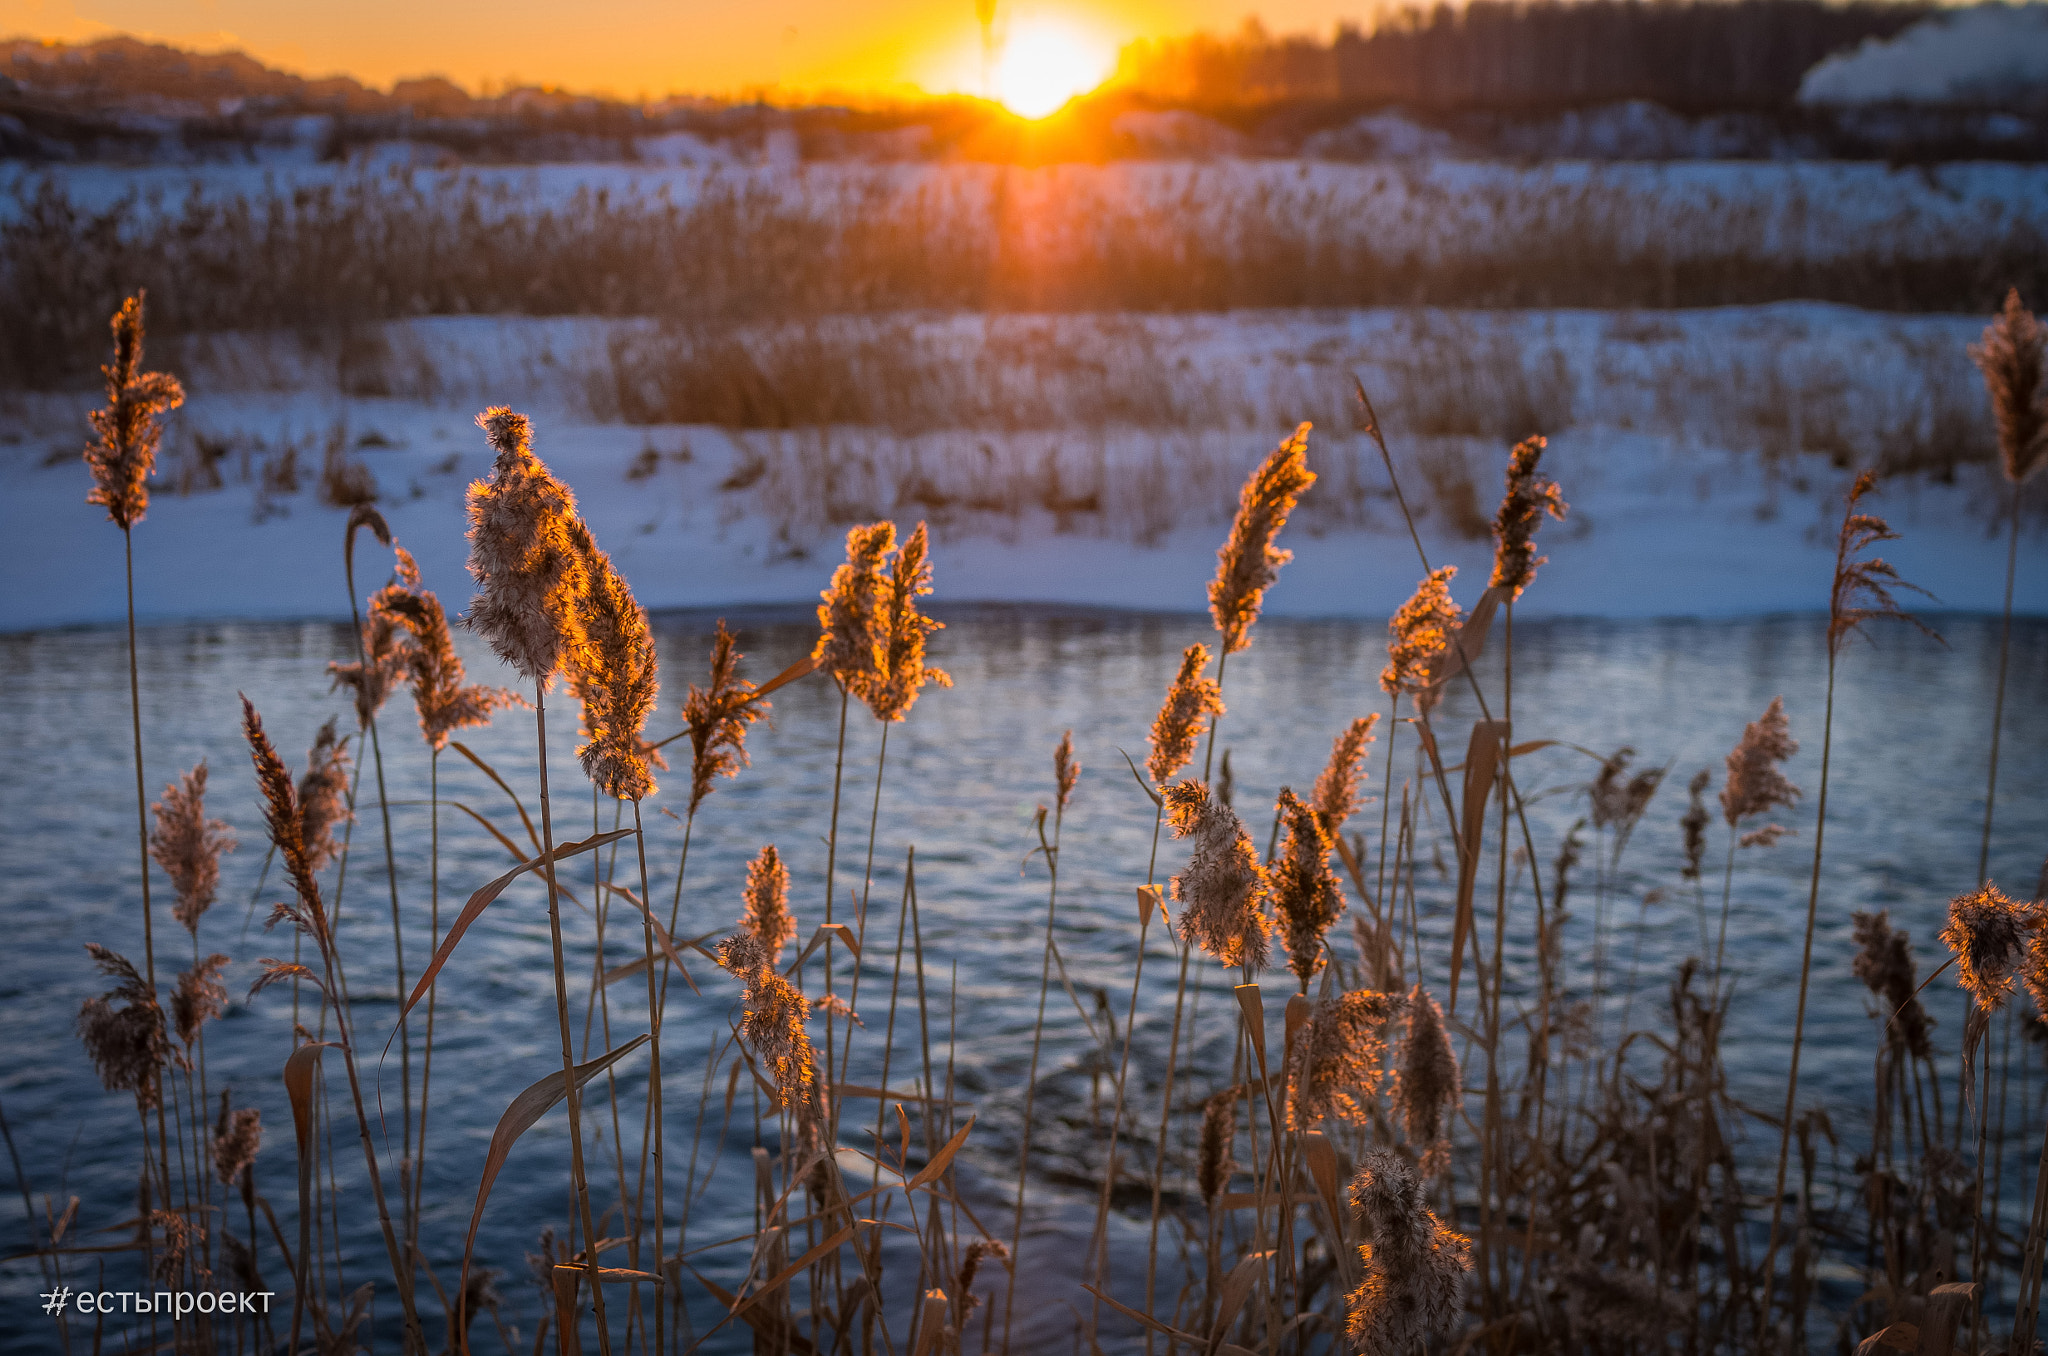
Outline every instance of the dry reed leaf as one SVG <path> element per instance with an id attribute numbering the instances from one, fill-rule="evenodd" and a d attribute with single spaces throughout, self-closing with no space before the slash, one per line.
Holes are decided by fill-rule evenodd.
<path id="1" fill-rule="evenodd" d="M 928 1356 L 942 1345 L 946 1329 L 945 1320 L 948 1300 L 943 1290 L 931 1289 L 924 1292 L 917 1340 L 911 1356 Z"/>
<path id="2" fill-rule="evenodd" d="M 1482 657 L 1492 619 L 1507 589 L 1490 586 L 1482 595 L 1448 644 L 1430 663 L 1428 691 L 1439 692 L 1448 681 L 1464 672 Z"/>
<path id="3" fill-rule="evenodd" d="M 626 1268 L 606 1268 L 600 1267 L 597 1274 L 601 1282 L 648 1282 L 659 1285 L 664 1283 L 661 1277 L 652 1273 Z M 589 1272 L 586 1266 L 574 1264 L 556 1264 L 555 1272 L 569 1272 L 580 1277 L 588 1276 Z"/>
<path id="4" fill-rule="evenodd" d="M 505 848 L 515 861 L 523 861 L 527 854 L 521 851 L 515 843 L 486 818 L 469 806 L 461 802 L 444 800 L 441 804 L 462 810 L 487 831 Z"/>
<path id="5" fill-rule="evenodd" d="M 971 1118 L 905 1186 L 905 1191 L 914 1191 L 926 1187 L 944 1172 L 954 1156 L 964 1144 L 975 1124 L 975 1119 Z"/>
<path id="6" fill-rule="evenodd" d="M 495 1129 L 481 1175 L 477 1197 L 465 1241 L 461 1273 L 463 1290 L 466 1294 L 474 1243 L 491 1187 L 517 1139 L 567 1094 L 566 1073 L 559 1069 L 526 1088 L 507 1106 Z M 650 1039 L 645 1032 L 625 1044 L 575 1068 L 576 1081 L 579 1088 L 593 1076 L 612 1066 Z"/>
<path id="7" fill-rule="evenodd" d="M 648 968 L 649 962 L 647 957 L 643 956 L 625 964 L 605 972 L 602 981 L 602 986 L 608 988 L 615 983 L 628 979 L 641 973 Z"/>
<path id="8" fill-rule="evenodd" d="M 673 963 L 692 992 L 701 994 L 690 975 L 670 935 L 645 904 L 626 888 L 613 885 L 612 892 L 622 897 L 642 915 L 653 939 L 660 947 L 669 960 Z M 640 963 L 644 965 L 646 961 L 644 956 Z M 607 974 L 606 983 L 612 982 Z M 617 832 L 626 833 L 631 831 L 622 830 Z"/>
<path id="9" fill-rule="evenodd" d="M 835 1251 L 873 1221 L 860 1220 L 844 1227 L 806 1252 L 779 1272 L 758 1289 L 740 1300 L 737 1306 L 728 1306 L 728 1312 L 718 1326 L 734 1318 L 741 1318 L 758 1302 L 782 1289 L 795 1277 L 817 1261 Z M 706 1336 L 717 1330 L 716 1325 Z"/>
<path id="10" fill-rule="evenodd" d="M 500 775 L 482 758 L 460 741 L 450 741 L 450 746 L 459 752 L 503 790 L 512 802 L 537 852 L 541 846 L 541 840 L 519 797 Z"/>
<path id="11" fill-rule="evenodd" d="M 1082 1288 L 1117 1312 L 1149 1329 L 1160 1333 L 1172 1340 L 1198 1350 L 1207 1348 L 1207 1342 L 1202 1338 L 1175 1328 L 1149 1315 L 1125 1305 L 1091 1284 L 1083 1282 Z"/>
<path id="12" fill-rule="evenodd" d="M 1147 884 L 1136 887 L 1138 919 L 1142 930 L 1148 925 L 1152 912 L 1156 907 L 1163 921 L 1170 925 L 1172 921 L 1166 909 L 1163 890 L 1160 886 Z"/>
<path id="13" fill-rule="evenodd" d="M 1249 1296 L 1267 1262 L 1273 1255 L 1269 1250 L 1247 1254 L 1233 1268 L 1220 1288 L 1218 1312 L 1209 1345 L 1219 1345 L 1235 1319 L 1244 1302 Z"/>
<path id="14" fill-rule="evenodd" d="M 1480 721 L 1474 723 L 1466 758 L 1459 829 L 1462 845 L 1451 961 L 1449 1003 L 1455 1007 L 1463 953 L 1473 926 L 1473 901 L 1483 836 L 1485 808 L 1491 796 L 1502 742 L 1509 730 L 1504 722 Z"/>
<path id="15" fill-rule="evenodd" d="M 447 933 L 401 1010 L 401 1021 L 423 997 L 451 956 L 456 945 L 469 927 L 494 900 L 520 875 L 545 865 L 550 859 L 541 853 L 477 890 L 471 897 Z M 596 835 L 586 839 L 557 845 L 551 857 L 555 864 L 631 834 L 636 830 L 620 829 Z"/>
<path id="16" fill-rule="evenodd" d="M 808 1356 L 816 1350 L 808 1341 L 774 1316 L 747 1311 L 742 1314 L 742 1320 L 773 1345 L 770 1349 L 782 1349 L 800 1356 Z M 738 1298 L 692 1268 L 687 1268 L 707 1291 L 730 1311 L 741 1303 Z"/>
<path id="17" fill-rule="evenodd" d="M 785 969 L 785 974 L 794 973 L 828 937 L 835 937 L 852 952 L 857 960 L 860 955 L 860 950 L 852 930 L 845 924 L 831 923 L 820 925 L 795 961 Z"/>
<path id="18" fill-rule="evenodd" d="M 948 1106 L 962 1104 L 954 1099 L 942 1097 L 930 1097 L 911 1092 L 906 1092 L 847 1083 L 833 1084 L 834 1092 L 841 1095 Z"/>
<path id="19" fill-rule="evenodd" d="M 1285 1199 L 1277 1193 L 1243 1192 L 1228 1192 L 1219 1194 L 1216 1201 L 1218 1208 L 1223 1210 L 1276 1208 L 1289 1203 L 1298 1205 L 1313 1204 L 1319 1200 L 1317 1194 L 1298 1192 Z"/>
<path id="20" fill-rule="evenodd" d="M 1856 1356 L 1877 1356 L 1884 1350 L 1895 1350 L 1916 1353 L 1920 1350 L 1920 1329 L 1914 1324 L 1902 1322 L 1893 1324 L 1864 1340 L 1856 1349 Z"/>

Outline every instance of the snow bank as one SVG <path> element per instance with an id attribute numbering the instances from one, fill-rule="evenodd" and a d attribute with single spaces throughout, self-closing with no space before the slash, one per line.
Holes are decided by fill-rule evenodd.
<path id="1" fill-rule="evenodd" d="M 2048 94 L 2048 6 L 1989 4 L 1921 20 L 1889 40 L 1867 40 L 1851 51 L 1826 58 L 1806 73 L 1798 97 L 1803 103 L 1847 105 L 1895 102 L 1989 104 Z"/>

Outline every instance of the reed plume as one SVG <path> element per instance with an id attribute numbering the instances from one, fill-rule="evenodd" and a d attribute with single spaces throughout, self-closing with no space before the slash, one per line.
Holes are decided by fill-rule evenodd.
<path id="1" fill-rule="evenodd" d="M 1891 926 L 1887 910 L 1852 913 L 1853 936 L 1859 950 L 1852 963 L 1852 973 L 1878 998 L 1888 1021 L 1883 1036 L 1886 1046 L 1902 1049 L 1913 1058 L 1931 1058 L 1930 1028 L 1933 1024 L 1918 996 L 1917 973 L 1907 933 Z"/>
<path id="2" fill-rule="evenodd" d="M 1328 1116 L 1363 1125 L 1370 1119 L 1370 1102 L 1384 1077 L 1385 1025 L 1403 1009 L 1405 999 L 1399 994 L 1360 989 L 1315 1002 L 1306 1021 L 1289 1046 L 1286 1071 L 1289 1128 L 1303 1133 Z"/>
<path id="3" fill-rule="evenodd" d="M 1411 1150 L 1419 1150 L 1419 1169 L 1425 1178 L 1440 1176 L 1451 1168 L 1447 1118 L 1462 1099 L 1461 1071 L 1439 1003 L 1418 983 L 1407 997 L 1405 1032 L 1396 1056 L 1391 1098 L 1394 1111 L 1401 1120 Z"/>
<path id="4" fill-rule="evenodd" d="M 1082 767 L 1074 755 L 1071 729 L 1065 731 L 1054 755 L 1054 765 L 1056 788 L 1056 809 L 1063 814 L 1077 784 Z"/>
<path id="5" fill-rule="evenodd" d="M 576 520 L 575 497 L 532 452 L 530 421 L 505 407 L 492 407 L 476 417 L 496 455 L 491 477 L 471 483 L 467 493 L 470 551 L 469 568 L 478 585 L 467 624 L 484 635 L 494 652 L 531 682 L 547 684 L 575 643 L 577 597 L 582 585 L 576 548 L 569 529 Z"/>
<path id="6" fill-rule="evenodd" d="M 745 932 L 759 942 L 763 953 L 762 965 L 779 966 L 781 950 L 796 937 L 797 924 L 788 907 L 789 874 L 774 845 L 768 843 L 750 863 L 743 895 L 744 909 L 740 923 Z"/>
<path id="7" fill-rule="evenodd" d="M 738 1030 L 757 1060 L 773 1074 L 773 1104 L 777 1109 L 804 1108 L 810 1104 L 816 1084 L 816 1055 L 804 1025 L 808 1010 L 802 993 L 770 965 L 768 952 L 750 931 L 729 938 L 720 946 L 720 963 L 744 982 L 742 1000 L 748 1007 Z"/>
<path id="8" fill-rule="evenodd" d="M 1225 713 L 1219 683 L 1202 675 L 1211 657 L 1207 645 L 1196 642 L 1183 652 L 1181 666 L 1147 735 L 1152 749 L 1146 767 L 1155 785 L 1163 787 L 1190 762 L 1210 717 Z"/>
<path id="9" fill-rule="evenodd" d="M 243 733 L 249 746 L 259 788 L 265 803 L 265 821 L 270 838 L 303 906 L 310 906 L 304 919 L 323 943 L 324 920 L 318 907 L 317 860 L 307 838 L 306 817 L 302 814 L 299 793 L 272 744 L 252 703 L 243 695 Z M 331 732 L 331 720 L 322 732 Z"/>
<path id="10" fill-rule="evenodd" d="M 1341 885 L 1329 863 L 1333 844 L 1317 809 L 1283 787 L 1276 808 L 1286 830 L 1285 840 L 1267 872 L 1271 899 L 1289 957 L 1289 965 L 1306 993 L 1309 980 L 1324 966 L 1325 936 L 1343 911 L 1345 903 Z"/>
<path id="11" fill-rule="evenodd" d="M 1306 466 L 1305 453 L 1310 424 L 1304 422 L 1254 470 L 1241 489 L 1238 508 L 1225 544 L 1218 551 L 1218 572 L 1207 589 L 1213 621 L 1222 638 L 1222 653 L 1227 656 L 1248 647 L 1251 628 L 1259 616 L 1264 593 L 1277 579 L 1280 567 L 1292 559 L 1292 552 L 1274 549 L 1273 543 L 1301 495 L 1318 479 Z"/>
<path id="12" fill-rule="evenodd" d="M 2042 399 L 2043 356 L 2048 344 L 2037 318 L 2021 304 L 2017 289 L 2010 289 L 1999 314 L 1985 330 L 1979 343 L 1969 346 L 1967 353 L 1980 370 L 1994 410 L 2002 468 L 2008 481 L 2016 485 L 2024 481 L 2048 454 L 2048 411 Z"/>
<path id="13" fill-rule="evenodd" d="M 870 704 L 887 671 L 886 636 L 882 614 L 890 599 L 892 581 L 885 569 L 887 558 L 897 545 L 894 523 L 885 520 L 848 530 L 846 562 L 836 568 L 817 611 L 821 632 L 812 656 L 850 695 Z"/>
<path id="14" fill-rule="evenodd" d="M 1368 1152 L 1349 1190 L 1350 1202 L 1365 1242 L 1358 1247 L 1365 1274 L 1360 1285 L 1349 1294 L 1347 1331 L 1355 1350 L 1362 1353 L 1401 1352 L 1444 1335 L 1457 1320 L 1462 1276 L 1470 1267 L 1470 1240 L 1448 1228 L 1425 1205 L 1422 1183 L 1408 1164 L 1390 1150 Z"/>
<path id="15" fill-rule="evenodd" d="M 700 689 L 691 683 L 682 711 L 693 749 L 689 811 L 691 815 L 712 791 L 717 776 L 734 777 L 750 762 L 745 745 L 748 726 L 764 717 L 772 704 L 758 694 L 756 685 L 738 676 L 739 661 L 744 657 L 736 648 L 736 640 L 720 618 L 712 647 L 709 689 Z"/>
<path id="16" fill-rule="evenodd" d="M 881 673 L 864 696 L 877 719 L 902 722 L 927 682 L 950 689 L 953 680 L 946 672 L 925 664 L 925 645 L 928 635 L 943 628 L 943 624 L 919 612 L 916 599 L 932 592 L 927 526 L 921 521 L 894 555 L 883 589 L 876 624 L 878 639 L 876 651 Z"/>
<path id="17" fill-rule="evenodd" d="M 118 981 L 112 990 L 83 1002 L 75 1026 L 106 1090 L 131 1092 L 139 1110 L 146 1111 L 161 1106 L 161 1070 L 171 1060 L 171 1050 L 159 1003 L 149 984 L 127 959 L 96 943 L 86 943 L 86 949 L 102 973 Z"/>
<path id="18" fill-rule="evenodd" d="M 146 292 L 140 291 L 126 299 L 110 321 L 114 347 L 113 363 L 102 366 L 108 405 L 88 415 L 99 441 L 86 447 L 83 454 L 95 483 L 86 502 L 107 508 L 109 518 L 125 531 L 145 518 L 149 495 L 147 486 L 163 431 L 162 416 L 183 403 L 185 394 L 179 382 L 168 373 L 142 371 L 145 335 L 144 310 Z"/>
<path id="19" fill-rule="evenodd" d="M 220 1114 L 215 1127 L 212 1144 L 212 1156 L 216 1177 L 224 1185 L 233 1185 L 252 1165 L 261 1147 L 262 1131 L 260 1110 L 255 1108 L 231 1109 L 230 1093 L 223 1089 Z"/>
<path id="20" fill-rule="evenodd" d="M 1411 694 L 1424 714 L 1436 703 L 1440 690 L 1433 685 L 1432 668 L 1458 633 L 1463 613 L 1450 594 L 1449 582 L 1457 574 L 1457 566 L 1447 565 L 1428 572 L 1410 599 L 1399 608 L 1390 620 L 1389 661 L 1379 677 L 1381 689 L 1390 695 Z"/>
<path id="21" fill-rule="evenodd" d="M 1007 1244 L 995 1239 L 978 1239 L 967 1247 L 957 1278 L 956 1294 L 961 1298 L 963 1310 L 970 1312 L 981 1303 L 981 1298 L 971 1293 L 971 1289 L 977 1278 L 979 1270 L 984 1260 L 992 1259 L 998 1262 L 1007 1262 L 1011 1256 Z"/>
<path id="22" fill-rule="evenodd" d="M 1199 1191 L 1205 1203 L 1212 1206 L 1227 1187 L 1236 1166 L 1232 1159 L 1236 1124 L 1235 1106 L 1240 1090 L 1235 1086 L 1225 1088 L 1204 1100 L 1200 1132 L 1197 1179 Z"/>
<path id="23" fill-rule="evenodd" d="M 226 1010 L 227 992 L 219 977 L 221 970 L 230 963 L 230 956 L 214 953 L 194 963 L 192 968 L 180 974 L 172 993 L 171 1005 L 172 1025 L 186 1053 L 178 1059 L 182 1068 L 192 1068 L 191 1049 L 199 1039 L 204 1022 L 217 1018 Z"/>
<path id="24" fill-rule="evenodd" d="M 1828 642 L 1831 654 L 1839 653 L 1839 647 L 1869 619 L 1888 618 L 1905 621 L 1939 642 L 1940 636 L 1898 606 L 1892 589 L 1903 589 L 1931 597 L 1926 591 L 1901 579 L 1892 566 L 1881 558 L 1860 559 L 1864 552 L 1880 542 L 1900 539 L 1883 518 L 1857 511 L 1861 501 L 1875 486 L 1875 473 L 1867 469 L 1858 475 L 1847 497 L 1844 519 L 1839 533 L 1837 558 L 1832 589 Z"/>
<path id="25" fill-rule="evenodd" d="M 191 932 L 195 932 L 199 919 L 214 902 L 218 889 L 220 856 L 235 849 L 236 837 L 227 822 L 206 818 L 204 800 L 209 768 L 203 760 L 176 781 L 166 785 L 162 798 L 151 806 L 155 825 L 150 837 L 150 853 L 171 880 L 177 895 L 172 907 L 173 917 Z"/>
<path id="26" fill-rule="evenodd" d="M 1195 840 L 1187 869 L 1171 879 L 1171 896 L 1183 905 L 1180 924 L 1183 938 L 1208 952 L 1226 966 L 1243 966 L 1249 972 L 1264 967 L 1268 959 L 1268 926 L 1262 910 L 1269 888 L 1266 875 L 1242 821 L 1230 808 L 1211 798 L 1204 783 L 1186 779 L 1164 790 L 1165 814 L 1175 837 Z"/>
<path id="27" fill-rule="evenodd" d="M 1688 808 L 1681 820 L 1684 853 L 1686 864 L 1682 871 L 1682 878 L 1689 880 L 1700 880 L 1706 843 L 1706 830 L 1710 822 L 1710 814 L 1705 805 L 1704 794 L 1711 783 L 1711 771 L 1704 768 L 1698 771 L 1688 784 Z"/>
<path id="28" fill-rule="evenodd" d="M 347 736 L 338 736 L 333 718 L 323 723 L 309 752 L 306 769 L 297 784 L 296 801 L 301 835 L 309 870 L 317 873 L 339 856 L 340 844 L 334 835 L 335 828 L 354 818 L 348 807 L 348 783 L 351 763 Z"/>
<path id="29" fill-rule="evenodd" d="M 580 520 L 572 520 L 567 529 L 578 558 L 577 573 L 584 585 L 578 594 L 574 643 L 563 651 L 571 688 L 581 704 L 584 742 L 576 751 L 585 773 L 603 794 L 619 800 L 641 801 L 657 788 L 650 770 L 652 758 L 642 734 L 658 693 L 658 661 L 647 614 L 634 598 L 629 586 Z"/>
<path id="30" fill-rule="evenodd" d="M 2040 904 L 2013 900 L 1989 882 L 1981 889 L 1954 897 L 1949 904 L 1948 922 L 1938 936 L 1956 956 L 1960 986 L 1971 994 L 1979 1008 L 1988 1013 L 1997 1010 L 2013 990 L 2032 944 L 2048 921 Z"/>
<path id="31" fill-rule="evenodd" d="M 361 624 L 363 659 L 351 662 L 330 662 L 327 666 L 332 689 L 349 689 L 359 728 L 366 728 L 403 679 L 407 670 L 409 646 L 405 643 L 400 620 L 387 609 L 378 608 L 373 594 L 371 608 Z"/>
<path id="32" fill-rule="evenodd" d="M 1791 736 L 1781 696 L 1775 696 L 1761 717 L 1747 724 L 1741 739 L 1726 758 L 1727 777 L 1719 796 L 1724 818 L 1732 831 L 1742 820 L 1769 812 L 1773 807 L 1791 807 L 1802 793 L 1781 771 L 1779 764 L 1797 753 L 1799 745 Z M 1744 847 L 1760 842 L 1767 845 L 1787 830 L 1771 825 L 1743 836 Z"/>
<path id="33" fill-rule="evenodd" d="M 1496 551 L 1489 587 L 1508 589 L 1509 602 L 1518 599 L 1534 578 L 1538 567 L 1548 559 L 1534 554 L 1534 536 L 1544 514 L 1561 521 L 1569 510 L 1555 481 L 1538 473 L 1538 464 L 1547 445 L 1547 439 L 1539 436 L 1523 440 L 1512 449 L 1505 479 L 1505 492 L 1493 523 Z"/>
<path id="34" fill-rule="evenodd" d="M 450 736 L 458 730 L 487 724 L 495 710 L 526 704 L 522 697 L 505 689 L 465 683 L 465 667 L 454 648 L 443 606 L 435 594 L 418 586 L 416 570 L 407 584 L 410 556 L 400 548 L 400 581 L 379 590 L 370 600 L 371 616 L 387 615 L 404 627 L 410 638 L 403 651 L 421 733 L 431 749 L 437 752 L 446 747 Z"/>
<path id="35" fill-rule="evenodd" d="M 1333 742 L 1329 760 L 1314 785 L 1310 799 L 1323 831 L 1334 841 L 1359 804 L 1359 788 L 1364 775 L 1363 760 L 1366 745 L 1375 741 L 1374 730 L 1380 714 L 1375 713 L 1355 719 Z"/>

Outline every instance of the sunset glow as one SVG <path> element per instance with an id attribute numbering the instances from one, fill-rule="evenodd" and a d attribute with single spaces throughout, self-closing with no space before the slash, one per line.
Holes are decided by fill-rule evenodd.
<path id="1" fill-rule="evenodd" d="M 1110 74 L 1116 57 L 1108 44 L 1073 25 L 1051 19 L 1025 18 L 1008 34 L 994 72 L 994 95 L 1006 107 L 1024 118 L 1037 119 L 1051 115 L 1074 97 L 1092 90 Z"/>

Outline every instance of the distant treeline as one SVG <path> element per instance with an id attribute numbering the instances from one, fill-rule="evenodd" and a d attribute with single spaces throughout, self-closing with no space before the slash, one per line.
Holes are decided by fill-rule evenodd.
<path id="1" fill-rule="evenodd" d="M 1335 99 L 1443 107 L 1550 107 L 1647 98 L 1681 110 L 1782 107 L 1796 94 L 1803 74 L 1822 58 L 1867 38 L 1888 38 L 1938 8 L 1919 0 L 1471 0 L 1460 7 L 1408 5 L 1383 11 L 1369 31 L 1346 24 L 1327 42 L 1304 36 L 1275 38 L 1254 20 L 1230 38 L 1207 35 L 1134 43 L 1122 55 L 1117 80 L 1162 101 L 1210 106 Z"/>

